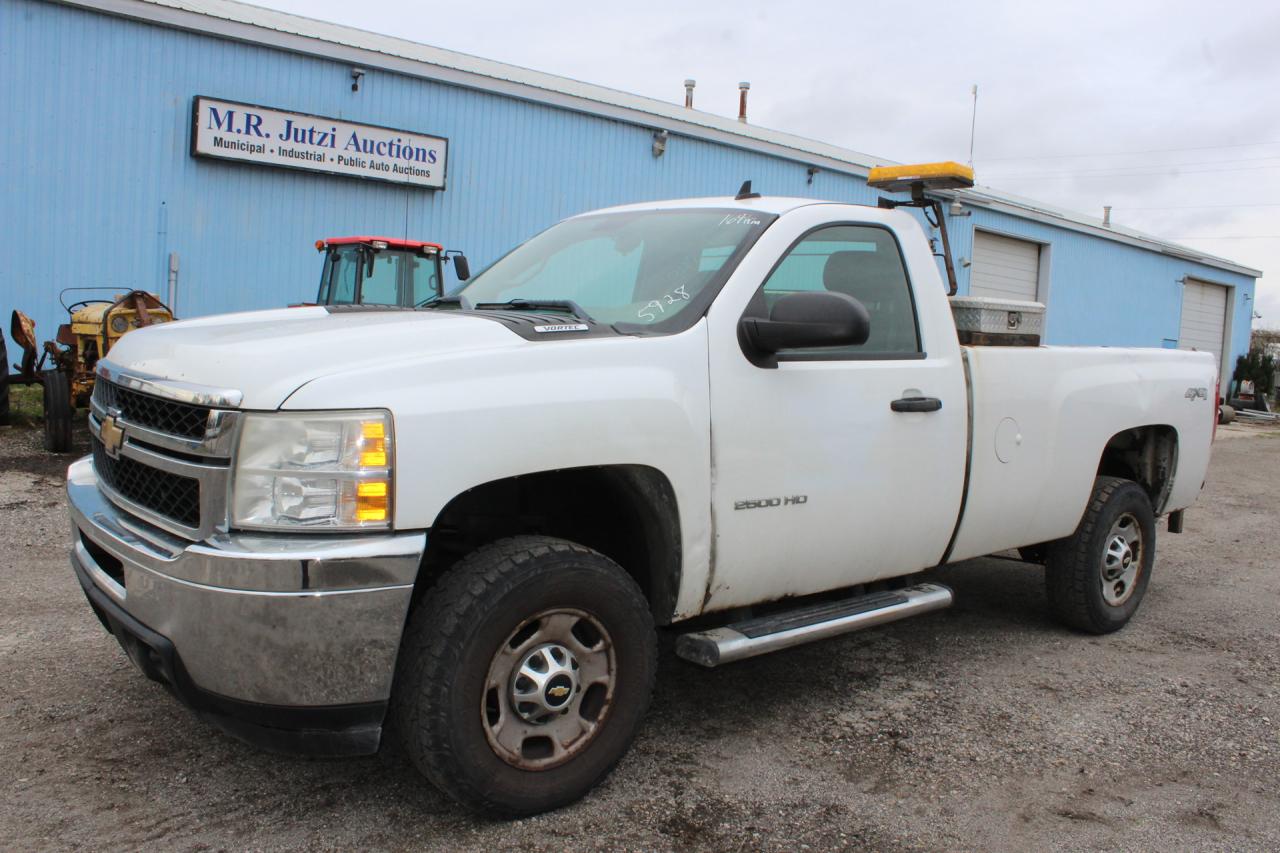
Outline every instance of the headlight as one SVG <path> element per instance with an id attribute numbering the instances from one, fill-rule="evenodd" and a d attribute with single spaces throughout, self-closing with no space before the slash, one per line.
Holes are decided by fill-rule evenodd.
<path id="1" fill-rule="evenodd" d="M 232 500 L 232 526 L 242 528 L 271 529 L 323 528 L 332 529 L 386 529 L 391 525 L 393 450 L 392 421 L 388 411 L 359 411 L 349 412 L 280 414 L 249 413 L 245 415 L 236 458 Z"/>

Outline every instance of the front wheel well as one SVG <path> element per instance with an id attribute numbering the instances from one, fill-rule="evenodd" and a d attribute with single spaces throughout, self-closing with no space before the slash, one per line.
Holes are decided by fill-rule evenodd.
<path id="1" fill-rule="evenodd" d="M 427 546 L 415 585 L 414 608 L 442 572 L 479 547 L 506 537 L 530 534 L 558 537 L 592 548 L 616 562 L 636 580 L 648 600 L 655 623 L 670 623 L 679 589 L 682 550 L 678 509 L 674 490 L 666 476 L 652 466 L 616 465 L 564 469 L 533 473 L 485 483 L 456 496 L 441 511 L 428 533 Z"/>
<path id="2" fill-rule="evenodd" d="M 1166 425 L 1149 425 L 1125 430 L 1112 437 L 1103 450 L 1097 471 L 1098 475 L 1124 478 L 1138 483 L 1147 493 L 1156 514 L 1161 514 L 1170 494 L 1177 465 L 1178 438 L 1176 428 Z"/>

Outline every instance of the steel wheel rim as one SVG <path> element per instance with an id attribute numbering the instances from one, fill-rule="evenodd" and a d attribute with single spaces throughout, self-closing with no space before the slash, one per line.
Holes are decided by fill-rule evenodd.
<path id="1" fill-rule="evenodd" d="M 1132 597 L 1144 562 L 1144 545 L 1141 526 L 1134 514 L 1125 512 L 1116 519 L 1106 537 L 1100 568 L 1100 580 L 1102 596 L 1106 603 L 1112 606 L 1121 606 Z"/>
<path id="2" fill-rule="evenodd" d="M 523 621 L 492 656 L 480 702 L 480 719 L 489 745 L 501 760 L 523 770 L 544 770 L 563 764 L 582 752 L 601 730 L 611 708 L 616 680 L 616 658 L 611 637 L 598 620 L 585 611 L 569 608 L 548 609 Z"/>

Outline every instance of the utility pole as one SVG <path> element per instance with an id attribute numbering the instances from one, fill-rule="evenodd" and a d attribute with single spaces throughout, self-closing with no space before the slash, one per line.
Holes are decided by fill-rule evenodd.
<path id="1" fill-rule="evenodd" d="M 971 133 L 968 165 L 972 168 L 974 157 L 974 143 L 976 127 L 976 112 L 978 93 L 978 88 L 977 84 L 973 84 L 971 88 L 972 102 L 971 125 Z"/>

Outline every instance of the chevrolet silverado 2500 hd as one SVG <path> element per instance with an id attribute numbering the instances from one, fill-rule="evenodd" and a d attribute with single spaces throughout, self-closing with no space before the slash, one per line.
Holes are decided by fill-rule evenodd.
<path id="1" fill-rule="evenodd" d="M 961 346 L 931 245 L 908 212 L 795 199 L 749 197 L 640 204 L 573 217 L 522 244 L 456 292 L 419 307 L 298 308 L 189 320 L 134 332 L 101 362 L 90 417 L 94 453 L 68 470 L 74 570 L 97 614 L 139 667 L 207 719 L 252 742 L 315 754 L 371 753 L 391 726 L 425 776 L 464 804 L 505 814 L 528 814 L 570 802 L 591 788 L 624 753 L 646 709 L 656 671 L 656 625 L 678 632 L 677 653 L 706 667 L 948 605 L 949 589 L 911 574 L 1014 547 L 1045 567 L 1049 607 L 1061 622 L 1089 633 L 1115 631 L 1133 615 L 1152 575 L 1157 517 L 1176 527 L 1205 480 L 1214 420 L 1215 367 L 1209 354 L 1149 349 Z"/>

